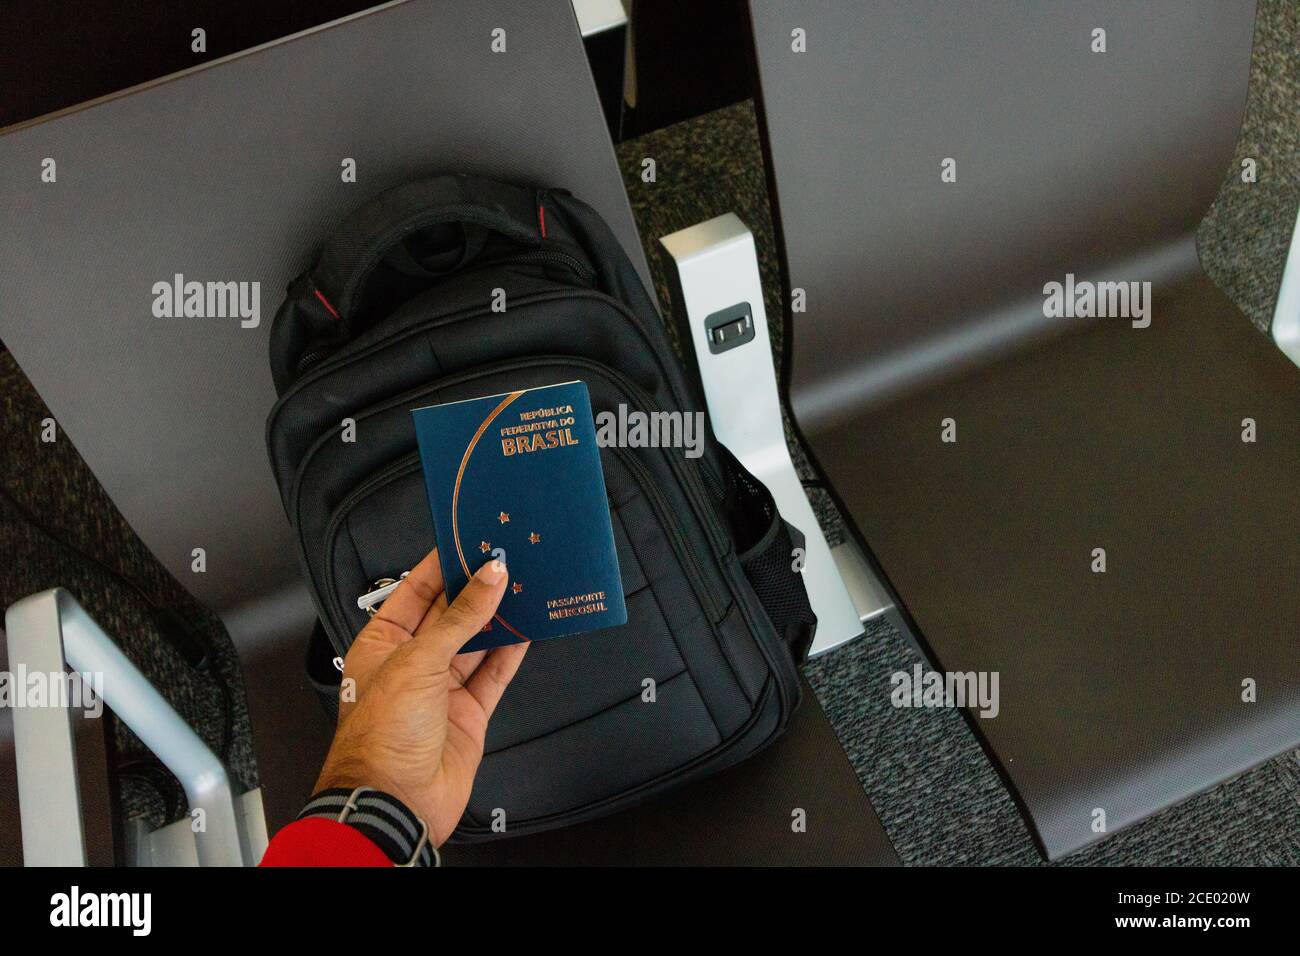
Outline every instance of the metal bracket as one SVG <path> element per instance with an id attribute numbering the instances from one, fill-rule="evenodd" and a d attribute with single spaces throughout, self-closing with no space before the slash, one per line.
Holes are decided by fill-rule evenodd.
<path id="1" fill-rule="evenodd" d="M 581 35 L 585 38 L 610 30 L 624 28 L 628 25 L 628 16 L 620 0 L 571 0 Z"/>
<path id="2" fill-rule="evenodd" d="M 204 866 L 254 865 L 267 847 L 259 799 L 251 817 L 246 804 L 239 814 L 225 766 L 66 590 L 55 588 L 21 599 L 7 610 L 5 620 L 10 668 L 25 667 L 28 673 L 61 674 L 66 670 L 102 676 L 102 699 L 181 782 L 192 810 L 203 810 L 203 828 L 192 836 L 197 862 Z M 14 707 L 14 738 L 24 859 L 25 865 L 86 865 L 86 856 L 69 701 L 47 701 L 47 706 Z M 191 830 L 190 821 L 182 820 L 185 830 Z"/>
<path id="3" fill-rule="evenodd" d="M 685 313 L 712 424 L 719 439 L 771 491 L 783 516 L 806 535 L 803 575 L 819 624 L 810 654 L 819 654 L 862 634 L 862 617 L 849 593 L 796 472 L 787 445 L 754 242 L 751 232 L 736 215 L 729 213 L 659 239 L 675 266 L 675 292 Z"/>
<path id="4" fill-rule="evenodd" d="M 192 819 L 188 816 L 152 831 L 140 820 L 129 821 L 125 831 L 126 865 L 137 867 L 180 867 L 200 865 Z M 246 865 L 253 865 L 263 856 L 269 840 L 260 787 L 235 797 L 236 817 L 240 832 L 242 853 Z"/>
<path id="5" fill-rule="evenodd" d="M 1275 342 L 1281 350 L 1293 362 L 1300 367 L 1300 210 L 1298 208 L 1296 222 L 1277 298 L 1272 324 L 1272 334 Z"/>

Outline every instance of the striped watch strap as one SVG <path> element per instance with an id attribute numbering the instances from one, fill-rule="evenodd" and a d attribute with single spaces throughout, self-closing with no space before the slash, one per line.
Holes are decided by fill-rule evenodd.
<path id="1" fill-rule="evenodd" d="M 315 794 L 299 814 L 298 819 L 313 818 L 331 819 L 352 826 L 373 842 L 398 866 L 440 866 L 440 855 L 429 839 L 426 824 L 400 801 L 388 794 L 365 786 L 353 789 L 333 788 Z"/>

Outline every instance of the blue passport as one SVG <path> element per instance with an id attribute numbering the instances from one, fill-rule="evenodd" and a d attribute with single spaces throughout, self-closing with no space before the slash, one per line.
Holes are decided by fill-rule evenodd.
<path id="1" fill-rule="evenodd" d="M 585 383 L 576 381 L 416 409 L 412 411 L 447 596 L 453 600 L 479 566 L 495 558 L 503 559 L 509 575 L 504 597 L 492 622 L 461 649 L 465 652 L 528 640 L 542 640 L 624 624 L 627 618 L 590 398 Z"/>

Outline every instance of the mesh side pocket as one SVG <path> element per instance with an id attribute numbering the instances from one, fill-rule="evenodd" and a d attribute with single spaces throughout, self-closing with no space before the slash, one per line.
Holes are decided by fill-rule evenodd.
<path id="1" fill-rule="evenodd" d="M 717 446 L 724 469 L 725 495 L 721 504 L 732 534 L 743 569 L 766 612 L 786 644 L 796 665 L 804 662 L 814 637 L 817 624 L 800 571 L 795 569 L 795 548 L 804 553 L 805 537 L 798 529 L 784 521 L 769 490 L 743 467 L 725 446 Z"/>
<path id="2" fill-rule="evenodd" d="M 795 549 L 804 550 L 804 534 L 775 514 L 769 532 L 753 547 L 740 555 L 741 564 L 762 605 L 789 649 L 792 657 L 798 665 L 804 662 L 816 632 L 817 620 L 800 573 L 794 569 Z"/>

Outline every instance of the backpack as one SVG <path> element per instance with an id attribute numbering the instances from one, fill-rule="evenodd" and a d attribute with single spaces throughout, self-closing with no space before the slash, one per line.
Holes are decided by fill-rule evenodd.
<path id="1" fill-rule="evenodd" d="M 414 566 L 435 544 L 410 409 L 573 380 L 587 383 L 593 410 L 694 411 L 705 408 L 669 344 L 657 311 L 622 248 L 596 212 L 563 190 L 510 185 L 464 175 L 446 175 L 389 189 L 350 214 L 328 241 L 315 266 L 291 283 L 270 332 L 270 361 L 278 397 L 266 426 L 270 459 L 325 635 L 341 656 L 368 618 L 355 599 Z M 791 555 L 803 538 L 782 520 L 768 491 L 717 442 L 706 422 L 702 454 L 689 458 L 681 447 L 600 447 L 628 616 L 626 625 L 536 644 L 494 713 L 470 802 L 453 841 L 492 839 L 494 811 L 504 809 L 510 836 L 559 827 L 613 812 L 729 766 L 757 752 L 783 731 L 801 696 L 798 674 L 817 623 Z M 354 423 L 354 441 L 341 441 L 345 418 Z"/>

